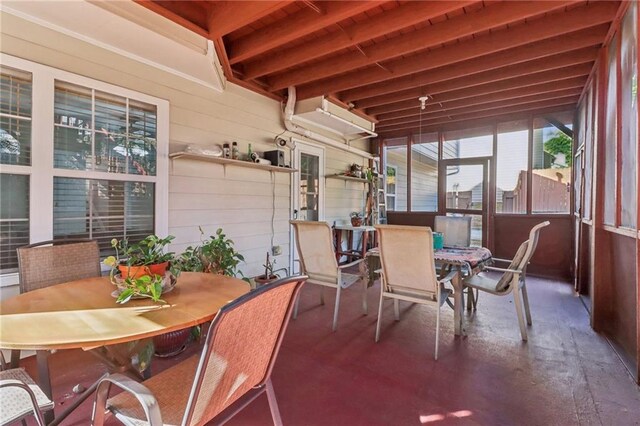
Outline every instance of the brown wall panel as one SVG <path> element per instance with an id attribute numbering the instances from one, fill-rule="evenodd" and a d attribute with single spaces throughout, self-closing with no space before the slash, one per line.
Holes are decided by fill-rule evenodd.
<path id="1" fill-rule="evenodd" d="M 527 239 L 530 229 L 537 224 L 547 219 L 552 223 L 541 230 L 539 242 L 537 248 L 527 272 L 536 275 L 572 281 L 572 265 L 574 261 L 572 247 L 572 218 L 568 216 L 545 216 L 541 215 L 516 217 L 495 215 L 494 220 L 494 244 L 493 253 L 495 257 L 504 258 L 512 258 L 520 244 Z"/>

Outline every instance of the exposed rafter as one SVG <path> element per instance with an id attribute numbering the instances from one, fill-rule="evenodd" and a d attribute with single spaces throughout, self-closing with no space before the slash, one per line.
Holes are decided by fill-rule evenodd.
<path id="1" fill-rule="evenodd" d="M 248 59 L 328 26 L 377 6 L 383 1 L 351 1 L 347 2 L 331 1 L 322 3 L 322 13 L 318 14 L 314 9 L 306 8 L 293 15 L 275 22 L 267 27 L 232 42 L 228 45 L 229 59 L 232 65 Z"/>
<path id="2" fill-rule="evenodd" d="M 272 55 L 244 64 L 246 78 L 252 79 L 276 72 L 341 50 L 407 27 L 424 22 L 435 17 L 476 2 L 475 0 L 462 2 L 450 1 L 413 1 L 402 5 L 383 14 L 378 14 L 369 20 L 354 24 L 343 31 L 335 31 L 323 37 L 305 43 L 304 48 L 296 47 L 285 49 Z"/>
<path id="3" fill-rule="evenodd" d="M 537 41 L 558 36 L 570 32 L 599 25 L 608 22 L 613 18 L 617 7 L 616 3 L 600 2 L 573 9 L 565 13 L 551 15 L 546 20 L 539 20 L 512 28 L 481 36 L 470 41 L 450 47 L 436 49 L 418 54 L 405 58 L 396 59 L 385 63 L 385 69 L 378 67 L 371 67 L 354 71 L 299 87 L 298 94 L 300 99 L 316 96 L 330 91 L 335 92 L 378 82 L 394 77 L 398 77 L 472 59 L 525 45 Z"/>
<path id="4" fill-rule="evenodd" d="M 269 1 L 244 1 L 240 3 L 232 1 L 220 1 L 210 2 L 211 8 L 209 13 L 208 26 L 208 30 L 211 37 L 213 39 L 223 36 L 264 17 L 282 8 L 293 0 Z"/>
<path id="5" fill-rule="evenodd" d="M 470 14 L 464 15 L 426 27 L 420 30 L 396 37 L 391 38 L 362 49 L 362 55 L 353 55 L 349 52 L 320 61 L 314 62 L 295 70 L 270 77 L 268 81 L 272 90 L 278 90 L 292 84 L 297 85 L 343 73 L 407 54 L 443 44 L 463 37 L 535 15 L 566 6 L 570 1 L 559 1 L 557 2 L 505 2 L 492 5 Z"/>

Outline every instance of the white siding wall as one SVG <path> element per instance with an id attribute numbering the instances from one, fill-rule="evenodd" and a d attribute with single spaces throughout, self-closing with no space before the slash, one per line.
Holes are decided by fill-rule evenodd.
<path id="1" fill-rule="evenodd" d="M 170 104 L 170 152 L 178 151 L 188 144 L 206 145 L 237 141 L 241 152 L 246 154 L 248 142 L 258 152 L 273 149 L 273 137 L 283 131 L 279 102 L 231 84 L 222 93 L 63 34 L 10 15 L 2 14 L 2 52 L 168 100 Z M 272 174 L 265 171 L 187 160 L 175 160 L 170 163 L 169 194 L 169 232 L 177 237 L 171 249 L 178 252 L 200 240 L 199 225 L 210 235 L 220 226 L 235 241 L 237 249 L 247 258 L 242 270 L 248 276 L 259 275 L 264 256 L 271 244 L 272 189 L 275 184 L 274 244 L 283 246 L 283 255 L 277 258 L 278 267 L 288 266 L 290 199 L 290 174 L 283 173 Z M 327 179 L 325 216 L 328 222 L 347 220 L 349 212 L 363 209 L 364 184 Z M 362 157 L 326 146 L 326 175 L 347 170 L 350 163 L 367 164 Z"/>

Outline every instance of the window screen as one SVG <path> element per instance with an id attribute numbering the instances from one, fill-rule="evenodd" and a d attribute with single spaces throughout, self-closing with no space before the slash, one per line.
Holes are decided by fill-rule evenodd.
<path id="1" fill-rule="evenodd" d="M 3 66 L 0 66 L 0 164 L 31 165 L 31 113 L 32 91 L 31 74 L 26 72 Z"/>
<path id="2" fill-rule="evenodd" d="M 0 176 L 0 210 L 0 272 L 5 273 L 17 270 L 18 265 L 17 261 L 16 248 L 29 244 L 29 185 L 30 183 L 28 175 L 11 174 L 2 173 Z"/>

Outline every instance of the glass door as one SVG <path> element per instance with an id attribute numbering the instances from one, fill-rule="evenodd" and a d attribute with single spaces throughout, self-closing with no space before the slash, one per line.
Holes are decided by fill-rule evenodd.
<path id="1" fill-rule="evenodd" d="M 293 168 L 298 171 L 293 174 L 292 195 L 292 205 L 291 218 L 296 220 L 315 221 L 319 221 L 324 220 L 324 149 L 314 146 L 296 142 L 296 148 L 292 151 Z M 290 245 L 291 249 L 290 257 L 291 261 L 291 270 L 295 273 L 299 272 L 298 255 L 297 249 L 295 243 L 295 236 L 291 228 L 291 241 Z"/>
<path id="2" fill-rule="evenodd" d="M 442 165 L 445 178 L 445 201 L 445 211 L 447 216 L 472 217 L 471 240 L 471 246 L 487 246 L 488 224 L 488 181 L 489 159 L 461 159 L 443 160 Z"/>

